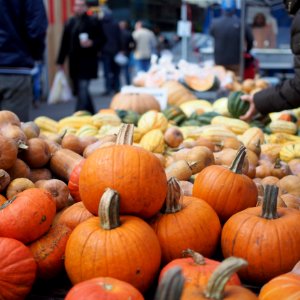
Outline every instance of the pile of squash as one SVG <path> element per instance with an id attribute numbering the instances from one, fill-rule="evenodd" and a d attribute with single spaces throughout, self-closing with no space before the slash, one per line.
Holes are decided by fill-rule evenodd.
<path id="1" fill-rule="evenodd" d="M 270 114 L 267 127 L 261 119 L 251 125 L 238 119 L 245 109 L 240 102 L 241 92 L 235 91 L 227 98 L 220 99 L 213 104 L 204 100 L 193 100 L 171 105 L 162 112 L 155 102 L 144 108 L 141 101 L 145 98 L 128 95 L 131 110 L 126 110 L 120 94 L 111 108 L 102 110 L 93 116 L 81 111 L 58 121 L 42 116 L 31 122 L 22 123 L 11 111 L 0 111 L 0 175 L 0 246 L 0 299 L 24 299 L 30 292 L 37 279 L 45 281 L 55 278 L 65 271 L 73 286 L 68 292 L 65 299 L 129 299 L 149 299 L 149 291 L 155 289 L 155 299 L 226 299 L 230 294 L 237 299 L 287 299 L 300 290 L 300 202 L 300 138 L 297 134 L 299 125 L 299 110 Z M 258 296 L 245 287 L 250 285 L 259 287 Z M 296 286 L 288 290 L 287 285 Z"/>

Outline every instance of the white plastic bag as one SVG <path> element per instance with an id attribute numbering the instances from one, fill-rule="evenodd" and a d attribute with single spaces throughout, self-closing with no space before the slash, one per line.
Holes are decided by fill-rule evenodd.
<path id="1" fill-rule="evenodd" d="M 63 102 L 67 102 L 72 100 L 73 98 L 72 92 L 64 72 L 63 70 L 60 70 L 56 72 L 52 86 L 49 94 L 47 103 L 49 104 L 53 104 Z"/>

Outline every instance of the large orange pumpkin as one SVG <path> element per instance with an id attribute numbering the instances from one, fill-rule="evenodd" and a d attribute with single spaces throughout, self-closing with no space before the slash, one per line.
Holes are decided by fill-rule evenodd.
<path id="1" fill-rule="evenodd" d="M 36 272 L 37 266 L 33 257 L 29 249 L 22 243 L 14 239 L 2 237 L 0 237 L 0 296 L 1 300 L 15 300 L 24 299 L 31 289 L 36 277 Z"/>
<path id="2" fill-rule="evenodd" d="M 123 281 L 114 278 L 106 277 L 97 277 L 77 284 L 73 287 L 71 289 L 66 296 L 65 300 L 97 300 L 101 299 L 112 300 L 122 300 L 126 299 L 135 300 L 143 300 L 144 298 L 142 294 L 135 288 L 131 285 Z"/>
<path id="3" fill-rule="evenodd" d="M 109 189 L 103 195 L 100 204 L 99 212 L 100 222 L 98 217 L 91 218 L 78 225 L 73 231 L 67 243 L 65 254 L 65 267 L 70 280 L 74 284 L 96 277 L 112 277 L 127 282 L 131 284 L 142 292 L 148 289 L 150 285 L 153 281 L 159 269 L 161 260 L 161 251 L 158 239 L 151 227 L 143 219 L 133 216 L 119 216 L 119 197 L 117 192 Z"/>
<path id="4" fill-rule="evenodd" d="M 5 202 L 0 208 L 0 236 L 14 238 L 24 243 L 29 243 L 37 239 L 49 230 L 56 212 L 56 204 L 50 193 L 42 189 L 36 188 L 30 188 L 19 193 L 11 199 Z"/>
<path id="5" fill-rule="evenodd" d="M 197 197 L 206 201 L 217 213 L 222 223 L 225 222 L 229 217 L 238 212 L 249 207 L 253 207 L 256 205 L 258 193 L 256 185 L 250 178 L 242 173 L 242 168 L 246 152 L 246 148 L 242 146 L 239 150 L 230 168 L 218 165 L 212 165 L 205 168 L 198 174 L 195 180 L 193 188 L 193 196 Z"/>
<path id="6" fill-rule="evenodd" d="M 274 278 L 263 286 L 260 292 L 259 297 L 260 300 L 269 300 L 296 299 L 300 299 L 300 262 L 298 262 L 291 272 L 286 273 L 278 276 Z"/>
<path id="7" fill-rule="evenodd" d="M 86 208 L 97 216 L 99 202 L 104 191 L 108 187 L 117 190 L 122 200 L 120 207 L 121 214 L 131 214 L 146 218 L 151 217 L 159 211 L 163 204 L 167 190 L 167 181 L 165 172 L 158 158 L 152 153 L 139 147 L 132 146 L 133 125 L 125 124 L 121 129 L 116 145 L 98 149 L 87 158 L 82 168 L 79 179 L 79 186 L 80 196 Z"/>
<path id="8" fill-rule="evenodd" d="M 168 182 L 168 190 L 165 208 L 162 213 L 157 215 L 151 221 L 151 225 L 158 237 L 162 251 L 162 262 L 165 264 L 176 258 L 181 258 L 183 250 L 190 248 L 208 257 L 212 256 L 216 249 L 219 239 L 221 231 L 221 225 L 218 217 L 214 210 L 204 201 L 195 197 L 182 196 L 181 190 L 179 182 L 172 176 Z"/>
<path id="9" fill-rule="evenodd" d="M 279 275 L 288 272 L 300 259 L 300 226 L 299 228 L 300 213 L 298 210 L 281 207 L 277 208 L 277 203 L 278 187 L 266 185 L 265 190 L 264 199 L 262 208 L 260 207 L 249 208 L 234 215 L 226 222 L 222 230 L 221 245 L 224 257 L 235 256 L 247 259 L 249 265 L 243 270 L 241 270 L 239 274 L 242 280 L 256 284 L 262 284 Z"/>

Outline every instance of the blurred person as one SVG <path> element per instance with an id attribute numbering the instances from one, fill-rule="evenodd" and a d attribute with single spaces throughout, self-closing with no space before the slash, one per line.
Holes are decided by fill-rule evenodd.
<path id="1" fill-rule="evenodd" d="M 133 32 L 133 37 L 136 43 L 136 45 L 134 53 L 135 64 L 136 66 L 137 72 L 142 71 L 146 72 L 150 69 L 151 55 L 154 53 L 157 46 L 157 41 L 154 32 L 149 29 L 145 28 L 142 21 L 137 21 L 135 25 L 135 29 Z"/>
<path id="2" fill-rule="evenodd" d="M 128 59 L 128 61 L 125 65 L 121 67 L 121 71 L 124 75 L 126 84 L 128 85 L 132 84 L 131 83 L 130 64 L 132 51 L 134 50 L 136 45 L 131 32 L 130 33 L 128 22 L 126 21 L 120 21 L 119 24 L 121 32 L 121 50 Z"/>
<path id="3" fill-rule="evenodd" d="M 62 36 L 61 43 L 57 59 L 58 69 L 62 69 L 66 58 L 69 57 L 69 73 L 72 83 L 74 97 L 77 96 L 75 111 L 82 110 L 88 111 L 94 115 L 95 110 L 89 90 L 90 83 L 91 79 L 97 78 L 98 74 L 98 54 L 105 40 L 105 38 L 99 22 L 97 18 L 92 16 L 87 15 L 88 6 L 84 0 L 75 0 L 73 9 L 74 15 L 65 24 Z"/>
<path id="4" fill-rule="evenodd" d="M 257 13 L 254 17 L 252 25 L 252 31 L 254 39 L 254 47 L 257 48 L 275 48 L 276 46 L 276 36 L 273 30 L 273 25 L 267 23 L 267 19 L 264 13 Z"/>
<path id="5" fill-rule="evenodd" d="M 30 108 L 33 98 L 32 76 L 35 62 L 42 60 L 45 48 L 45 40 L 48 23 L 45 8 L 42 0 L 0 0 L 1 14 L 0 25 L 0 100 L 1 110 L 9 110 L 13 112 L 24 122 L 29 121 L 29 116 Z"/>
<path id="6" fill-rule="evenodd" d="M 241 21 L 239 17 L 235 15 L 236 7 L 235 0 L 222 0 L 221 6 L 222 8 L 222 16 L 213 20 L 210 29 L 210 34 L 214 39 L 214 60 L 216 65 L 220 65 L 224 66 L 228 70 L 232 70 L 237 76 L 239 73 L 240 61 L 241 41 L 240 37 L 241 27 Z M 250 27 L 246 25 L 245 32 L 245 53 L 249 53 L 253 45 L 253 38 Z"/>
<path id="7" fill-rule="evenodd" d="M 294 16 L 290 31 L 291 33 L 291 49 L 294 56 L 295 73 L 294 78 L 286 80 L 276 86 L 265 89 L 252 95 L 245 95 L 241 98 L 251 104 L 248 110 L 240 119 L 247 121 L 249 121 L 258 113 L 265 115 L 271 112 L 276 112 L 296 108 L 300 106 L 300 34 L 300 0 L 283 0 L 287 10 L 290 15 Z"/>
<path id="8" fill-rule="evenodd" d="M 36 62 L 35 61 L 35 66 L 34 70 L 35 70 L 32 75 L 33 87 L 33 106 L 34 108 L 38 108 L 39 106 L 39 102 L 41 101 L 42 95 L 42 81 L 43 63 L 40 61 Z"/>
<path id="9" fill-rule="evenodd" d="M 118 23 L 114 19 L 111 10 L 105 6 L 102 8 L 103 12 L 103 16 L 101 20 L 102 25 L 106 41 L 102 49 L 101 54 L 101 59 L 103 66 L 104 75 L 105 83 L 105 91 L 102 95 L 109 95 L 115 92 L 115 93 L 119 92 L 120 88 L 120 67 L 115 61 L 115 56 L 120 52 L 121 48 L 121 31 Z"/>

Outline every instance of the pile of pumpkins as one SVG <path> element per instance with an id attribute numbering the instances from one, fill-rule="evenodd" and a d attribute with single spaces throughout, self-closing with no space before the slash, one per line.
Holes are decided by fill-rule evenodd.
<path id="1" fill-rule="evenodd" d="M 85 112 L 78 112 L 57 122 L 42 115 L 32 122 L 22 123 L 13 112 L 0 111 L 0 173 L 0 246 L 0 299 L 24 299 L 30 292 L 37 279 L 50 280 L 66 272 L 73 286 L 68 292 L 65 299 L 147 299 L 149 289 L 156 289 L 155 299 L 228 299 L 287 299 L 300 290 L 300 201 L 300 139 L 297 135 L 298 125 L 298 110 L 269 115 L 268 132 L 237 119 L 248 108 L 240 101 L 241 91 L 235 91 L 227 98 L 221 99 L 219 110 L 215 109 L 216 105 L 204 100 L 185 101 L 180 105 L 171 104 L 165 111 L 161 111 L 155 99 L 142 95 L 116 95 L 110 107 L 92 116 Z M 202 125 L 179 125 L 191 117 Z M 259 296 L 241 285 L 260 287 Z"/>

